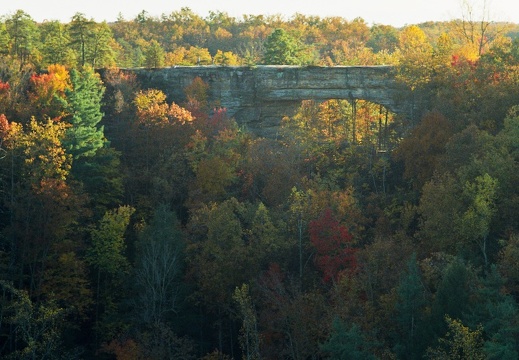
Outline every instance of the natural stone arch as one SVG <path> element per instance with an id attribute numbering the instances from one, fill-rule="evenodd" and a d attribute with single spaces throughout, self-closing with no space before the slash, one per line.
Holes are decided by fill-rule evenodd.
<path id="1" fill-rule="evenodd" d="M 125 70 L 135 73 L 144 88 L 155 88 L 164 91 L 170 100 L 181 103 L 185 100 L 184 88 L 190 84 L 198 76 L 209 85 L 209 100 L 227 109 L 229 115 L 235 118 L 238 123 L 256 134 L 269 136 L 275 133 L 283 116 L 291 116 L 303 100 L 324 101 L 330 99 L 342 99 L 349 100 L 360 99 L 383 105 L 392 112 L 411 118 L 417 110 L 408 88 L 396 81 L 393 66 L 344 66 L 328 67 L 308 66 L 304 67 L 294 66 L 268 66 L 246 67 L 208 66 L 184 67 L 183 66 L 157 69 L 137 69 Z"/>

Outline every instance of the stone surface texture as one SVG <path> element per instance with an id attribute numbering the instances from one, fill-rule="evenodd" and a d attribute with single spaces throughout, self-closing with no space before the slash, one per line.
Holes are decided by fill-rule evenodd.
<path id="1" fill-rule="evenodd" d="M 344 99 L 348 100 L 359 99 L 366 100 L 383 105 L 393 112 L 410 118 L 416 107 L 408 89 L 395 80 L 393 66 L 345 66 L 327 67 L 309 66 L 305 67 L 291 66 L 267 66 L 245 67 L 219 66 L 175 66 L 175 67 L 152 69 L 125 69 L 127 71 L 135 73 L 143 89 L 154 88 L 164 91 L 170 100 L 180 104 L 185 100 L 184 90 L 197 76 L 209 85 L 209 102 L 214 107 L 225 107 L 230 116 L 235 118 L 240 125 L 259 135 L 268 136 L 275 134 L 283 116 L 291 116 L 303 100 L 323 101 L 330 99 Z"/>

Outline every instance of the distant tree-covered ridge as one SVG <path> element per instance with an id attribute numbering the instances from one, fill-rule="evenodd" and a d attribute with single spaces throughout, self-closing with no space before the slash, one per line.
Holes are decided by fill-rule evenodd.
<path id="1" fill-rule="evenodd" d="M 29 63 L 41 70 L 51 64 L 59 63 L 67 66 L 118 67 L 156 67 L 178 65 L 296 64 L 343 65 L 396 64 L 399 60 L 398 42 L 404 29 L 380 24 L 369 26 L 361 17 L 350 21 L 340 17 L 324 17 L 296 14 L 287 19 L 277 15 L 244 15 L 238 18 L 219 11 L 211 11 L 205 18 L 185 7 L 177 11 L 157 17 L 149 16 L 144 10 L 131 20 L 120 18 L 114 23 L 96 22 L 81 13 L 75 13 L 67 24 L 52 20 L 37 24 L 24 10 L 2 16 L 0 24 L 0 54 L 10 56 L 23 63 Z M 452 45 L 469 57 L 486 52 L 494 42 L 518 34 L 518 25 L 500 23 L 496 24 L 486 19 L 470 19 L 436 23 L 430 22 L 416 25 L 424 32 L 425 40 L 436 48 L 446 33 Z"/>

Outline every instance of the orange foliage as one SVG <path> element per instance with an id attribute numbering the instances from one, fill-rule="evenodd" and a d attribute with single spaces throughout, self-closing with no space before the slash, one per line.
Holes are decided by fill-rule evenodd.
<path id="1" fill-rule="evenodd" d="M 34 95 L 38 96 L 41 98 L 47 98 L 57 93 L 63 95 L 66 89 L 70 89 L 71 87 L 69 73 L 63 65 L 55 64 L 57 65 L 50 65 L 48 68 L 48 73 L 39 75 L 35 74 L 31 75 L 31 83 L 33 87 Z"/>
<path id="2" fill-rule="evenodd" d="M 167 115 L 170 120 L 175 120 L 183 125 L 184 123 L 193 121 L 194 119 L 190 111 L 174 103 L 172 103 L 169 108 Z"/>
<path id="3" fill-rule="evenodd" d="M 166 96 L 162 91 L 154 89 L 150 89 L 145 91 L 140 91 L 135 98 L 134 102 L 137 108 L 138 119 L 141 124 L 153 125 L 161 127 L 169 124 L 178 123 L 183 124 L 195 120 L 190 111 L 174 103 L 169 106 L 166 102 Z"/>
<path id="4" fill-rule="evenodd" d="M 68 70 L 62 65 L 58 64 L 50 65 L 49 64 L 48 69 L 49 75 L 52 75 L 52 82 L 54 87 L 58 92 L 63 93 L 67 89 L 71 89 L 70 79 Z"/>
<path id="5" fill-rule="evenodd" d="M 340 123 L 342 119 L 342 115 L 339 109 L 339 105 L 337 100 L 330 100 L 322 102 L 319 106 L 319 118 L 324 124 L 322 131 L 326 137 L 334 137 L 336 128 Z"/>
<path id="6" fill-rule="evenodd" d="M 123 341 L 114 340 L 107 344 L 102 347 L 102 351 L 108 353 L 114 354 L 117 360 L 141 360 L 146 359 L 141 354 L 138 344 L 132 339 L 128 339 Z"/>
<path id="7" fill-rule="evenodd" d="M 10 84 L 7 82 L 2 82 L 0 79 L 0 112 L 7 112 L 11 108 L 10 103 Z"/>
<path id="8" fill-rule="evenodd" d="M 65 97 L 65 90 L 72 88 L 71 87 L 69 73 L 63 65 L 56 64 L 48 66 L 48 73 L 44 74 L 33 74 L 30 79 L 31 86 L 31 90 L 29 93 L 29 98 L 33 106 L 44 116 L 48 116 L 55 119 L 59 119 L 64 116 L 64 111 L 61 104 L 55 101 L 55 97 Z"/>
<path id="9" fill-rule="evenodd" d="M 0 94 L 4 94 L 8 92 L 10 90 L 10 86 L 8 82 L 4 82 L 0 81 Z"/>
<path id="10" fill-rule="evenodd" d="M 9 124 L 9 122 L 4 114 L 0 114 L 0 141 L 2 141 L 7 135 L 8 132 L 10 127 Z"/>

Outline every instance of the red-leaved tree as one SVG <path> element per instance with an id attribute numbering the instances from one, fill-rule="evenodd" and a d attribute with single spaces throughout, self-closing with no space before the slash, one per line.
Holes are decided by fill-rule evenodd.
<path id="1" fill-rule="evenodd" d="M 352 236 L 344 225 L 341 225 L 337 219 L 332 215 L 332 210 L 328 208 L 323 213 L 318 219 L 314 220 L 309 223 L 309 229 L 310 239 L 317 252 L 315 259 L 316 265 L 323 274 L 323 282 L 328 283 L 331 281 L 336 282 L 340 275 L 347 271 L 351 272 L 354 271 L 357 265 L 355 253 L 356 249 L 351 246 Z"/>

